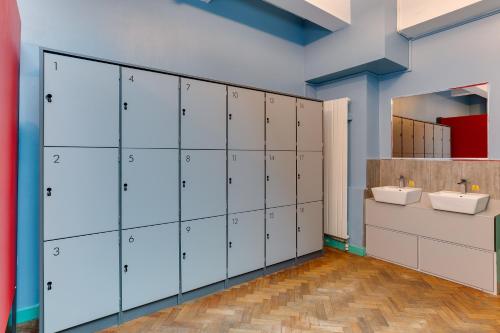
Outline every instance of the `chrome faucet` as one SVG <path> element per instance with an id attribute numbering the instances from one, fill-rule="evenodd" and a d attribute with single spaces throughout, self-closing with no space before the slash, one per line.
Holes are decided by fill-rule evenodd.
<path id="1" fill-rule="evenodd" d="M 402 175 L 400 175 L 399 180 L 399 188 L 404 188 L 406 185 L 405 177 Z"/>
<path id="2" fill-rule="evenodd" d="M 463 189 L 462 194 L 466 194 L 467 192 L 467 183 L 468 183 L 467 179 L 461 179 L 459 183 L 456 184 L 461 185 L 463 185 Z"/>

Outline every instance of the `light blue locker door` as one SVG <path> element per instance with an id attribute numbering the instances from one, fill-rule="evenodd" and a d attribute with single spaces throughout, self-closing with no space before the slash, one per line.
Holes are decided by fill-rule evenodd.
<path id="1" fill-rule="evenodd" d="M 265 210 L 260 210 L 251 212 L 232 214 L 228 215 L 228 276 L 229 278 L 259 269 L 264 267 L 265 253 Z"/>
<path id="2" fill-rule="evenodd" d="M 297 157 L 297 197 L 298 203 L 304 203 L 322 200 L 323 196 L 323 179 L 322 175 L 323 171 L 323 159 L 322 152 L 298 152 Z"/>
<path id="3" fill-rule="evenodd" d="M 183 150 L 181 156 L 181 218 L 183 221 L 200 218 L 216 216 L 226 214 L 226 152 L 221 150 Z"/>
<path id="4" fill-rule="evenodd" d="M 226 149 L 226 99 L 227 91 L 225 85 L 190 79 L 182 78 L 181 81 L 181 147 L 184 149 Z"/>
<path id="5" fill-rule="evenodd" d="M 323 203 L 322 201 L 316 202 L 304 204 L 299 204 L 297 208 L 297 255 L 300 256 L 320 250 L 323 248 Z"/>
<path id="6" fill-rule="evenodd" d="M 228 86 L 228 149 L 233 150 L 264 150 L 265 138 L 265 129 L 264 125 L 265 109 L 265 92 Z"/>
<path id="7" fill-rule="evenodd" d="M 127 310 L 175 295 L 179 293 L 179 222 L 167 224 L 126 230 L 122 232 L 122 310 Z"/>
<path id="8" fill-rule="evenodd" d="M 142 70 L 122 67 L 122 147 L 129 148 L 179 148 L 179 133 L 179 77 Z"/>
<path id="9" fill-rule="evenodd" d="M 149 225 L 179 221 L 179 176 L 178 169 L 179 151 L 175 149 L 122 149 L 122 225 L 124 229 Z"/>
<path id="10" fill-rule="evenodd" d="M 266 264 L 267 266 L 282 262 L 296 257 L 296 206 L 290 206 L 268 209 L 266 211 Z"/>
<path id="11" fill-rule="evenodd" d="M 264 209 L 265 195 L 265 156 L 264 151 L 229 151 L 228 156 L 228 207 L 229 213 L 233 213 Z"/>
<path id="12" fill-rule="evenodd" d="M 224 280 L 226 276 L 226 216 L 203 219 L 181 223 L 181 263 L 182 285 L 182 292 L 186 292 Z"/>
<path id="13" fill-rule="evenodd" d="M 44 306 L 44 325 L 45 333 L 49 333 L 59 331 L 117 313 L 119 309 L 119 250 L 118 231 L 44 242 L 44 263 L 43 284 Z"/>
<path id="14" fill-rule="evenodd" d="M 292 97 L 268 93 L 266 93 L 266 146 L 267 150 L 296 150 L 296 99 Z"/>
<path id="15" fill-rule="evenodd" d="M 323 102 L 312 101 L 303 99 L 297 99 L 297 151 L 322 151 L 323 143 L 323 127 L 322 123 L 323 111 Z"/>
<path id="16" fill-rule="evenodd" d="M 44 148 L 43 188 L 44 240 L 48 240 L 101 232 L 114 230 L 118 230 L 118 217 L 119 213 L 118 192 L 119 185 L 118 178 L 118 148 L 72 148 L 54 147 L 52 148 Z"/>
<path id="17" fill-rule="evenodd" d="M 118 147 L 119 137 L 119 66 L 59 55 L 45 53 L 44 58 L 44 146 L 82 146 L 105 147 Z"/>
<path id="18" fill-rule="evenodd" d="M 295 204 L 296 202 L 296 155 L 295 151 L 267 151 L 266 178 L 266 199 L 267 207 L 274 207 Z"/>

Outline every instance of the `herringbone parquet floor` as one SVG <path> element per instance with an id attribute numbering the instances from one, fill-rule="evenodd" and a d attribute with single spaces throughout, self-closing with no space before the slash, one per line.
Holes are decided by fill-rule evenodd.
<path id="1" fill-rule="evenodd" d="M 323 257 L 293 268 L 282 271 L 185 304 L 161 311 L 104 331 L 105 333 L 168 332 L 221 332 L 244 333 L 269 332 L 323 332 L 500 332 L 500 297 L 492 296 L 460 285 L 371 258 L 352 255 L 335 250 L 328 249 Z"/>
<path id="2" fill-rule="evenodd" d="M 324 256 L 294 268 L 288 269 L 176 307 L 166 309 L 106 330 L 101 333 L 137 333 L 141 332 L 163 333 L 220 332 L 243 333 L 270 332 L 293 333 L 304 332 L 409 332 L 500 332 L 500 298 L 466 287 L 368 257 L 360 257 L 327 248 Z"/>

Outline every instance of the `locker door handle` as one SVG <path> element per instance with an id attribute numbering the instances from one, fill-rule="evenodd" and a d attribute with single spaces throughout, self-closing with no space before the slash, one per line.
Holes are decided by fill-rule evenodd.
<path id="1" fill-rule="evenodd" d="M 270 118 L 268 117 L 267 116 L 266 121 L 269 125 L 270 121 Z"/>
<path id="2" fill-rule="evenodd" d="M 182 114 L 184 117 L 186 113 L 186 109 L 184 107 L 182 110 Z"/>
<path id="3" fill-rule="evenodd" d="M 186 252 L 183 252 L 182 255 L 183 260 L 187 259 L 186 258 Z"/>
<path id="4" fill-rule="evenodd" d="M 297 174 L 298 179 L 300 180 L 300 176 L 301 178 L 300 174 Z"/>
<path id="5" fill-rule="evenodd" d="M 299 225 L 298 230 L 298 232 L 301 232 L 301 229 Z"/>
<path id="6" fill-rule="evenodd" d="M 47 101 L 47 102 L 51 103 L 52 101 L 52 99 L 53 95 L 49 93 L 49 95 L 48 93 L 45 97 Z"/>
<path id="7" fill-rule="evenodd" d="M 297 126 L 300 127 L 300 121 L 297 121 Z"/>
<path id="8" fill-rule="evenodd" d="M 48 282 L 47 283 L 47 290 L 50 290 L 48 291 L 52 290 L 52 282 L 50 281 Z"/>
<path id="9" fill-rule="evenodd" d="M 126 102 L 123 103 L 124 110 L 127 110 L 128 108 L 128 103 Z"/>
<path id="10" fill-rule="evenodd" d="M 267 240 L 268 239 L 270 239 L 270 235 L 268 232 L 266 235 Z"/>
<path id="11" fill-rule="evenodd" d="M 229 184 L 232 184 L 232 178 L 229 178 Z"/>
<path id="12" fill-rule="evenodd" d="M 128 184 L 126 183 L 124 183 L 123 186 L 124 191 L 127 191 L 128 189 Z"/>
<path id="13" fill-rule="evenodd" d="M 47 196 L 51 196 L 52 192 L 52 188 L 50 187 L 48 187 L 47 190 Z"/>
<path id="14" fill-rule="evenodd" d="M 266 180 L 269 181 L 270 179 L 270 177 L 268 176 L 266 176 Z"/>
<path id="15" fill-rule="evenodd" d="M 229 114 L 228 117 L 230 121 L 232 118 L 232 114 Z"/>
<path id="16" fill-rule="evenodd" d="M 186 182 L 184 179 L 182 182 L 182 187 L 185 188 L 186 186 Z"/>
<path id="17" fill-rule="evenodd" d="M 232 242 L 229 242 L 229 248 L 232 248 Z"/>
<path id="18" fill-rule="evenodd" d="M 124 265 L 124 271 L 125 273 L 128 272 L 128 265 Z"/>

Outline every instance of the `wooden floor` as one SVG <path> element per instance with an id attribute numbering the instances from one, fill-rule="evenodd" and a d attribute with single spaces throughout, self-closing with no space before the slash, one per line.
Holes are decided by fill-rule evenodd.
<path id="1" fill-rule="evenodd" d="M 167 309 L 103 331 L 107 333 L 158 332 L 230 332 L 237 333 L 270 332 L 465 332 L 500 332 L 500 298 L 469 288 L 368 257 L 360 257 L 335 250 L 328 249 L 322 258 L 316 259 L 295 268 L 288 269 L 179 306 Z"/>

